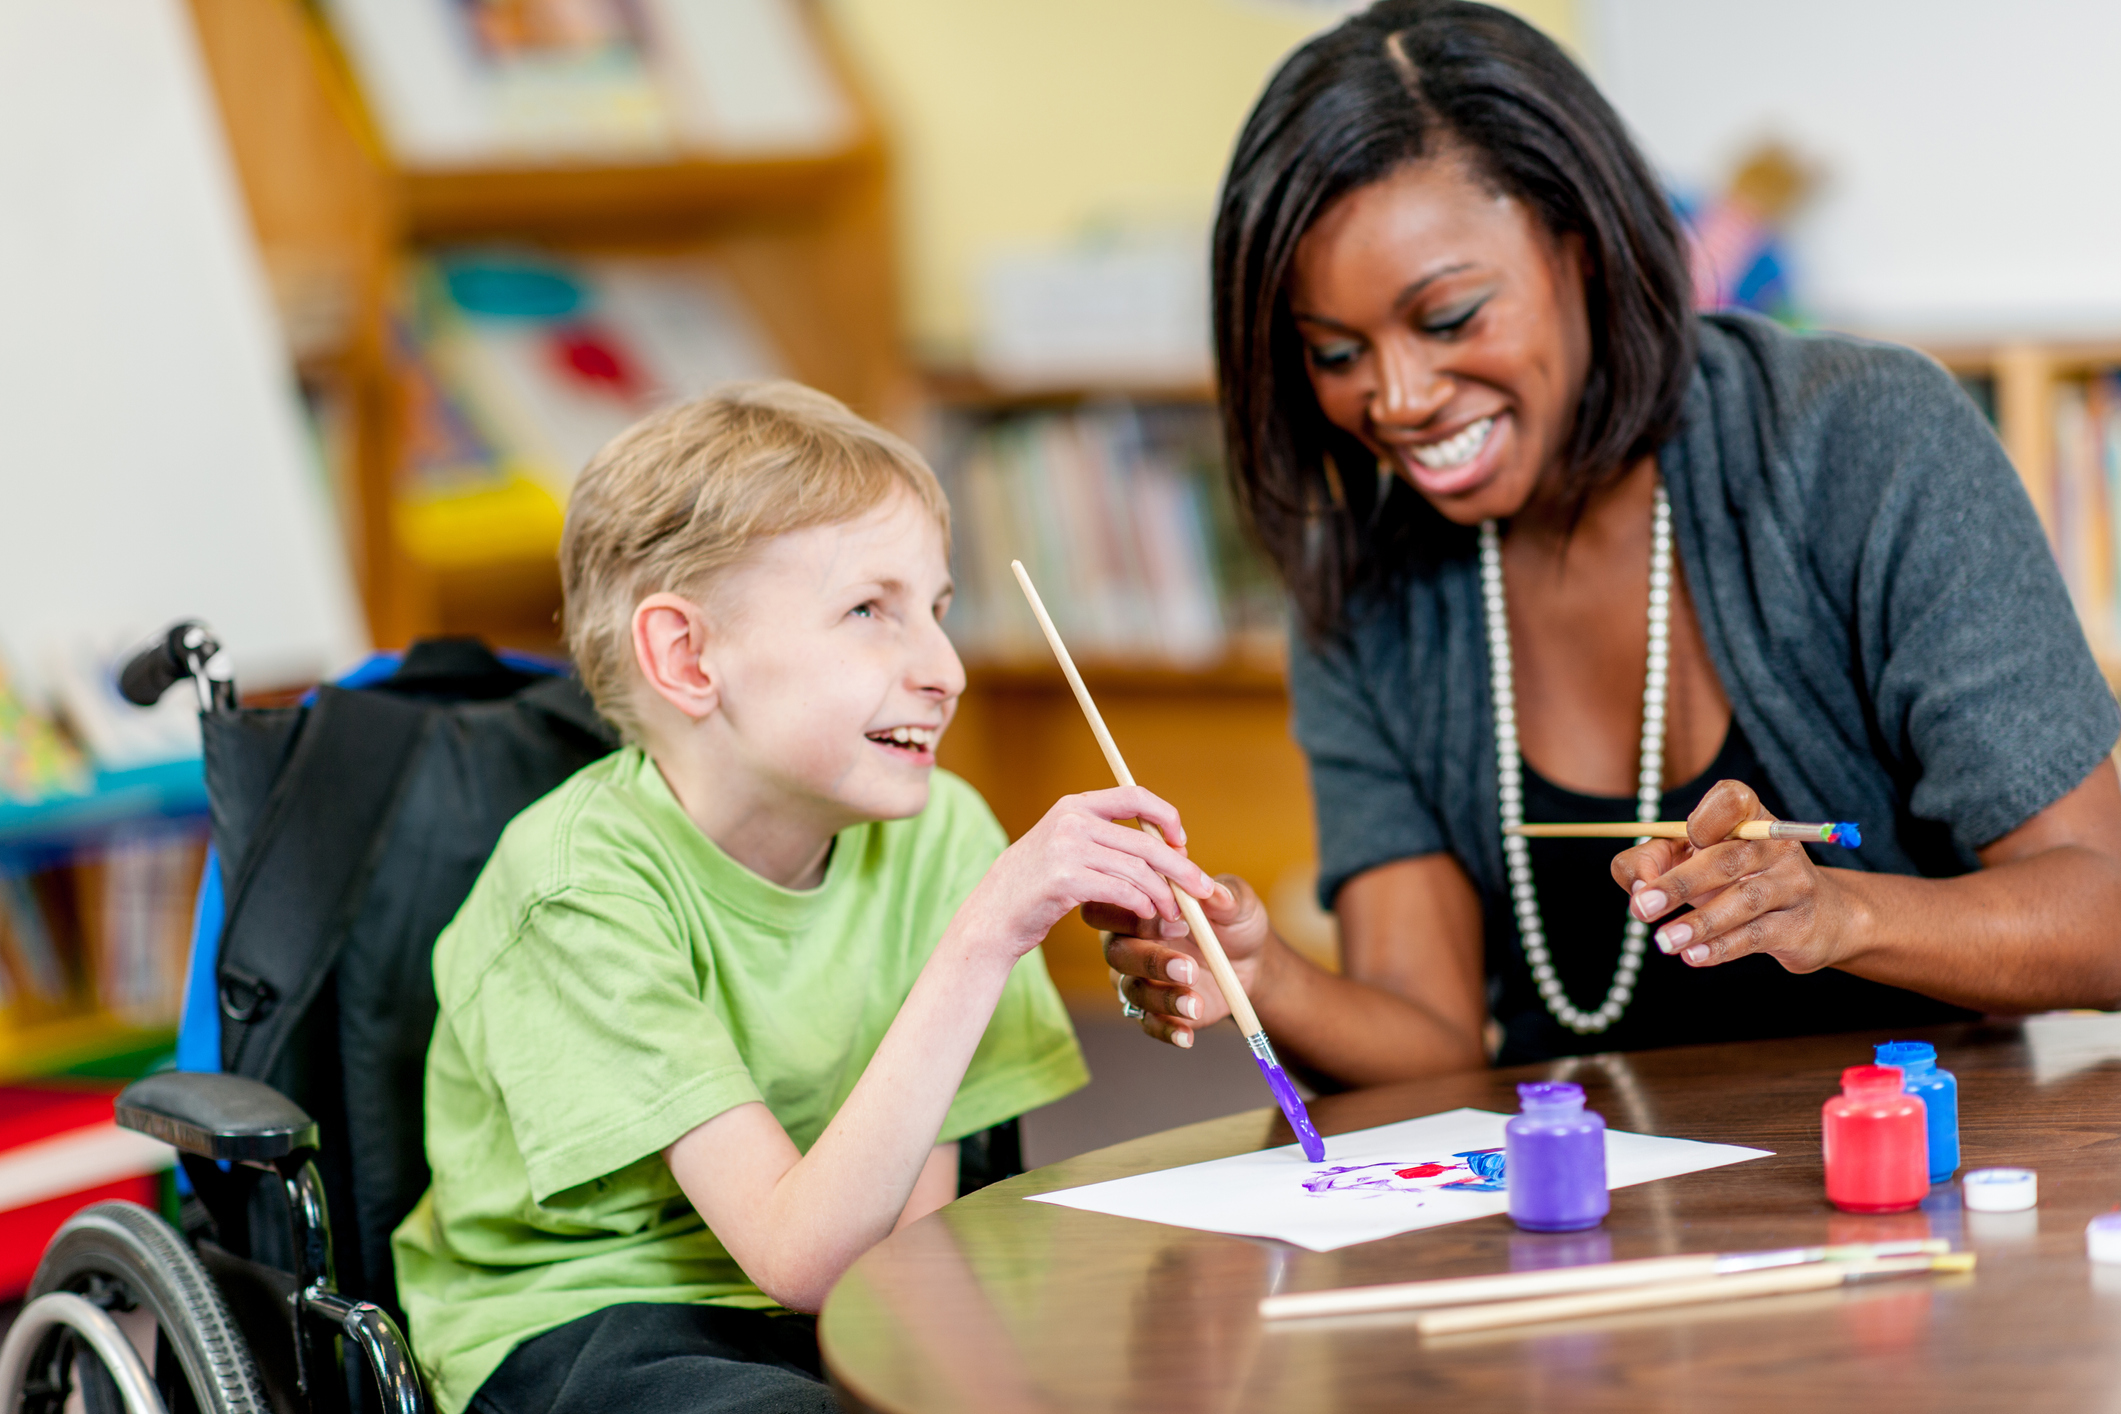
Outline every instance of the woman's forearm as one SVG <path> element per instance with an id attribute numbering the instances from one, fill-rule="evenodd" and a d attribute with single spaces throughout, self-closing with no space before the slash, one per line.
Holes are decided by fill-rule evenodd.
<path id="1" fill-rule="evenodd" d="M 2103 850 L 2065 845 L 1948 880 L 1825 870 L 1848 902 L 1844 955 L 1836 964 L 1848 972 L 1977 1010 L 2012 1014 L 2057 1008 L 2113 1008 L 2121 1005 L 2121 867 Z"/>
<path id="2" fill-rule="evenodd" d="M 1278 1052 L 1354 1088 L 1485 1066 L 1486 1058 L 1479 1032 L 1399 993 L 1347 976 L 1325 971 L 1272 936 L 1260 958 L 1260 978 L 1252 999 Z"/>

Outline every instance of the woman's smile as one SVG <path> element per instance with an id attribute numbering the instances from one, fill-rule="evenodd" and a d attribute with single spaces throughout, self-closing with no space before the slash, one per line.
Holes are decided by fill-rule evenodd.
<path id="1" fill-rule="evenodd" d="M 1420 437 L 1372 433 L 1378 442 L 1391 452 L 1398 473 L 1425 495 L 1437 499 L 1463 496 L 1490 481 L 1507 457 L 1511 420 L 1507 411 L 1481 416 L 1441 435 L 1432 434 Z"/>

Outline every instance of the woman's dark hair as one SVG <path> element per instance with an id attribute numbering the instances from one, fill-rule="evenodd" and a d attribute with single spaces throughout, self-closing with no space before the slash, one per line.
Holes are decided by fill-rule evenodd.
<path id="1" fill-rule="evenodd" d="M 1313 393 L 1284 291 L 1294 252 L 1305 231 L 1337 199 L 1415 160 L 1446 153 L 1468 160 L 1477 178 L 1522 202 L 1549 234 L 1582 240 L 1591 364 L 1562 464 L 1563 493 L 1577 513 L 1597 488 L 1674 432 L 1696 348 L 1686 253 L 1679 228 L 1653 175 L 1601 93 L 1549 38 L 1503 10 L 1452 0 L 1383 0 L 1298 49 L 1272 78 L 1240 136 L 1222 192 L 1213 241 L 1214 316 L 1224 433 L 1236 498 L 1295 597 L 1305 631 L 1316 639 L 1341 628 L 1351 594 L 1389 581 L 1443 541 L 1449 524 L 1419 496 L 1392 495 L 1393 479 L 1342 471 L 1371 466 L 1371 453 L 1326 420 Z"/>

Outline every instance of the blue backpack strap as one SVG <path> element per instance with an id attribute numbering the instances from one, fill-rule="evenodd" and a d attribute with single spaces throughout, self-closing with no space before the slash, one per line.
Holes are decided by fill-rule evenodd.
<path id="1" fill-rule="evenodd" d="M 192 944 L 188 958 L 181 1016 L 176 1046 L 175 1068 L 180 1071 L 217 1073 L 221 1067 L 221 1032 L 216 973 L 220 941 L 226 913 L 222 872 L 217 849 L 209 845 L 194 912 Z"/>

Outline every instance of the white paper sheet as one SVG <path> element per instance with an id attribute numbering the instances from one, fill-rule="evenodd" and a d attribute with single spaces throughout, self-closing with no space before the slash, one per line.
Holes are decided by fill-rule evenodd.
<path id="1" fill-rule="evenodd" d="M 1466 1108 L 1327 1138 L 1327 1162 L 1311 1165 L 1295 1145 L 1032 1196 L 1034 1201 L 1201 1230 L 1277 1239 L 1320 1252 L 1410 1231 L 1507 1212 L 1507 1192 L 1481 1171 L 1496 1172 L 1508 1115 Z M 1767 1156 L 1772 1151 L 1607 1130 L 1608 1187 L 1623 1187 Z"/>

